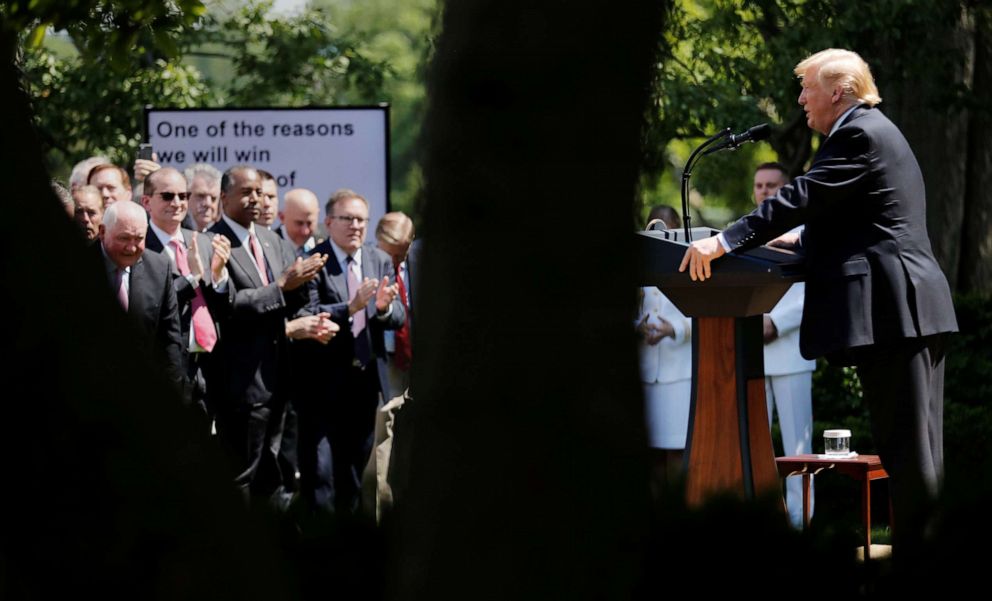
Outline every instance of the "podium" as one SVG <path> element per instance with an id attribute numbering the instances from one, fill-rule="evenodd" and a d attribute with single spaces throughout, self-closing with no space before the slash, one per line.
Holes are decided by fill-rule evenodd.
<path id="1" fill-rule="evenodd" d="M 778 490 L 780 485 L 768 425 L 764 383 L 762 315 L 770 311 L 794 283 L 803 280 L 802 257 L 790 251 L 761 247 L 742 253 L 728 253 L 711 264 L 712 277 L 704 282 L 692 281 L 687 272 L 679 274 L 678 269 L 688 246 L 683 230 L 637 231 L 637 242 L 643 263 L 641 285 L 658 287 L 687 316 L 693 318 L 692 337 L 692 396 L 686 452 L 687 503 L 697 505 L 714 493 L 728 492 L 750 498 Z M 715 235 L 720 231 L 709 228 L 694 228 L 690 230 L 693 241 Z"/>

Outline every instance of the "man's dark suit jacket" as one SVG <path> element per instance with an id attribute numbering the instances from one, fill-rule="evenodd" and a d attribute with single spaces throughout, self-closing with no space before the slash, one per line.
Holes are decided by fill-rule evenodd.
<path id="1" fill-rule="evenodd" d="M 330 373 L 327 380 L 330 387 L 334 388 L 334 373 L 346 373 L 355 360 L 355 340 L 352 334 L 348 304 L 347 276 L 337 258 L 329 240 L 325 240 L 312 250 L 310 254 L 325 254 L 329 258 L 317 278 L 310 283 L 310 313 L 328 312 L 341 329 L 327 345 L 308 344 L 311 359 L 321 366 L 322 371 L 316 373 Z M 401 327 L 405 319 L 403 304 L 397 296 L 392 303 L 392 311 L 387 319 L 379 319 L 376 314 L 375 299 L 371 299 L 366 307 L 366 327 L 360 335 L 364 336 L 377 364 L 380 391 L 387 395 L 389 390 L 383 331 Z M 390 257 L 374 246 L 366 243 L 362 249 L 362 277 L 381 280 L 387 276 L 393 284 L 394 270 Z"/>
<path id="2" fill-rule="evenodd" d="M 723 232 L 732 249 L 745 249 L 760 245 L 798 225 L 807 224 L 800 244 L 806 258 L 806 295 L 800 334 L 800 350 L 807 359 L 826 356 L 833 361 L 849 362 L 847 350 L 898 340 L 958 331 L 947 281 L 934 257 L 926 228 L 924 183 L 918 163 L 902 133 L 879 110 L 860 105 L 834 133 L 825 139 L 808 171 Z"/>
<path id="3" fill-rule="evenodd" d="M 138 344 L 147 348 L 150 354 L 164 360 L 168 376 L 181 388 L 185 378 L 183 368 L 183 343 L 180 329 L 177 298 L 173 287 L 170 263 L 166 257 L 153 253 L 144 253 L 130 270 L 127 314 L 145 335 L 146 342 Z M 102 243 L 98 241 L 90 247 L 100 259 L 100 266 L 111 263 L 102 251 Z"/>
<path id="4" fill-rule="evenodd" d="M 296 260 L 290 245 L 266 228 L 256 227 L 255 232 L 267 263 L 269 284 L 263 286 L 249 248 L 244 247 L 223 218 L 210 228 L 212 233 L 225 235 L 231 242 L 231 255 L 228 263 L 229 287 L 233 288 L 233 300 L 229 312 L 222 321 L 223 336 L 214 352 L 217 381 L 212 392 L 217 403 L 230 409 L 241 403 L 259 405 L 267 403 L 285 382 L 285 321 L 307 306 L 308 294 L 306 284 L 284 294 L 275 282 L 276 278 Z"/>
<path id="5" fill-rule="evenodd" d="M 174 285 L 179 306 L 180 322 L 184 345 L 184 351 L 188 349 L 192 315 L 191 305 L 197 291 L 170 261 Z M 229 286 L 228 293 L 222 294 L 215 291 L 212 284 L 201 280 L 200 287 L 216 327 L 218 322 L 225 314 L 233 293 L 233 288 Z M 213 251 L 210 236 L 184 228 L 180 228 L 187 249 L 191 251 L 192 237 L 196 236 L 200 258 L 205 270 L 205 275 L 209 277 Z M 146 251 L 153 251 L 169 259 L 159 238 L 149 226 L 146 236 Z M 217 333 L 219 338 L 220 332 L 218 328 Z"/>

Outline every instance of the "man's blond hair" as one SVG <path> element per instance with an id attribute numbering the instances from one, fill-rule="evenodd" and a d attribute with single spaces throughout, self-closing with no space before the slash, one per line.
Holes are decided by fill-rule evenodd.
<path id="1" fill-rule="evenodd" d="M 831 48 L 813 54 L 796 65 L 794 72 L 801 80 L 812 67 L 817 69 L 816 76 L 819 84 L 826 88 L 841 87 L 845 99 L 854 104 L 866 104 L 873 107 L 882 101 L 868 65 L 857 53 L 848 50 Z"/>
<path id="2" fill-rule="evenodd" d="M 414 237 L 414 225 L 412 220 L 404 213 L 398 211 L 387 213 L 380 219 L 376 229 L 376 236 L 379 240 L 389 244 L 407 244 L 411 243 Z"/>

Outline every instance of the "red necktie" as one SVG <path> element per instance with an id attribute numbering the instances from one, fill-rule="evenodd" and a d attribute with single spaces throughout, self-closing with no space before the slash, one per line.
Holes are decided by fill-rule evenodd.
<path id="1" fill-rule="evenodd" d="M 197 287 L 191 304 L 192 316 L 192 325 L 196 342 L 205 350 L 209 352 L 214 348 L 217 340 L 216 332 L 201 289 Z M 173 247 L 175 254 L 175 262 L 181 275 L 186 276 L 190 274 L 187 251 L 184 244 L 180 244 L 178 240 L 173 239 L 169 241 Z"/>
<path id="2" fill-rule="evenodd" d="M 270 283 L 267 274 L 265 259 L 258 241 L 256 237 L 253 233 L 249 233 L 249 241 L 253 256 L 263 285 L 267 285 Z"/>
<path id="3" fill-rule="evenodd" d="M 129 307 L 128 291 L 125 285 L 124 275 L 126 272 L 124 268 L 118 268 L 116 271 L 116 280 L 115 282 L 117 290 L 117 297 L 124 311 L 127 312 Z"/>
<path id="4" fill-rule="evenodd" d="M 408 371 L 411 365 L 412 356 L 412 352 L 410 340 L 410 319 L 411 315 L 405 283 L 404 279 L 401 275 L 399 265 L 395 265 L 395 273 L 400 297 L 405 310 L 406 308 L 404 325 L 395 332 L 395 345 L 394 362 L 396 367 L 403 371 Z"/>

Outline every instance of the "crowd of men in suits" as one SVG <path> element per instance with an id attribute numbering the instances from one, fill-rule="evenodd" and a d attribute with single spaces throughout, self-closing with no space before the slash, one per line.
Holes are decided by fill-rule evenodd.
<path id="1" fill-rule="evenodd" d="M 410 283 L 405 258 L 414 236 L 412 220 L 402 213 L 387 213 L 377 230 L 384 250 L 368 241 L 369 205 L 358 192 L 341 188 L 325 202 L 326 239 L 318 239 L 319 201 L 313 190 L 288 190 L 280 207 L 275 179 L 265 171 L 244 164 L 221 172 L 207 164 L 195 164 L 183 172 L 145 160 L 135 161 L 135 187 L 126 170 L 98 156 L 76 165 L 70 180 L 70 191 L 61 190 L 63 202 L 89 242 L 92 258 L 103 268 L 110 293 L 136 325 L 135 347 L 145 347 L 162 366 L 204 429 L 214 433 L 233 465 L 232 479 L 248 501 L 263 499 L 282 510 L 297 496 L 310 510 L 352 515 L 359 514 L 361 480 L 372 451 L 376 414 L 381 402 L 403 392 L 403 374 L 410 370 Z"/>

